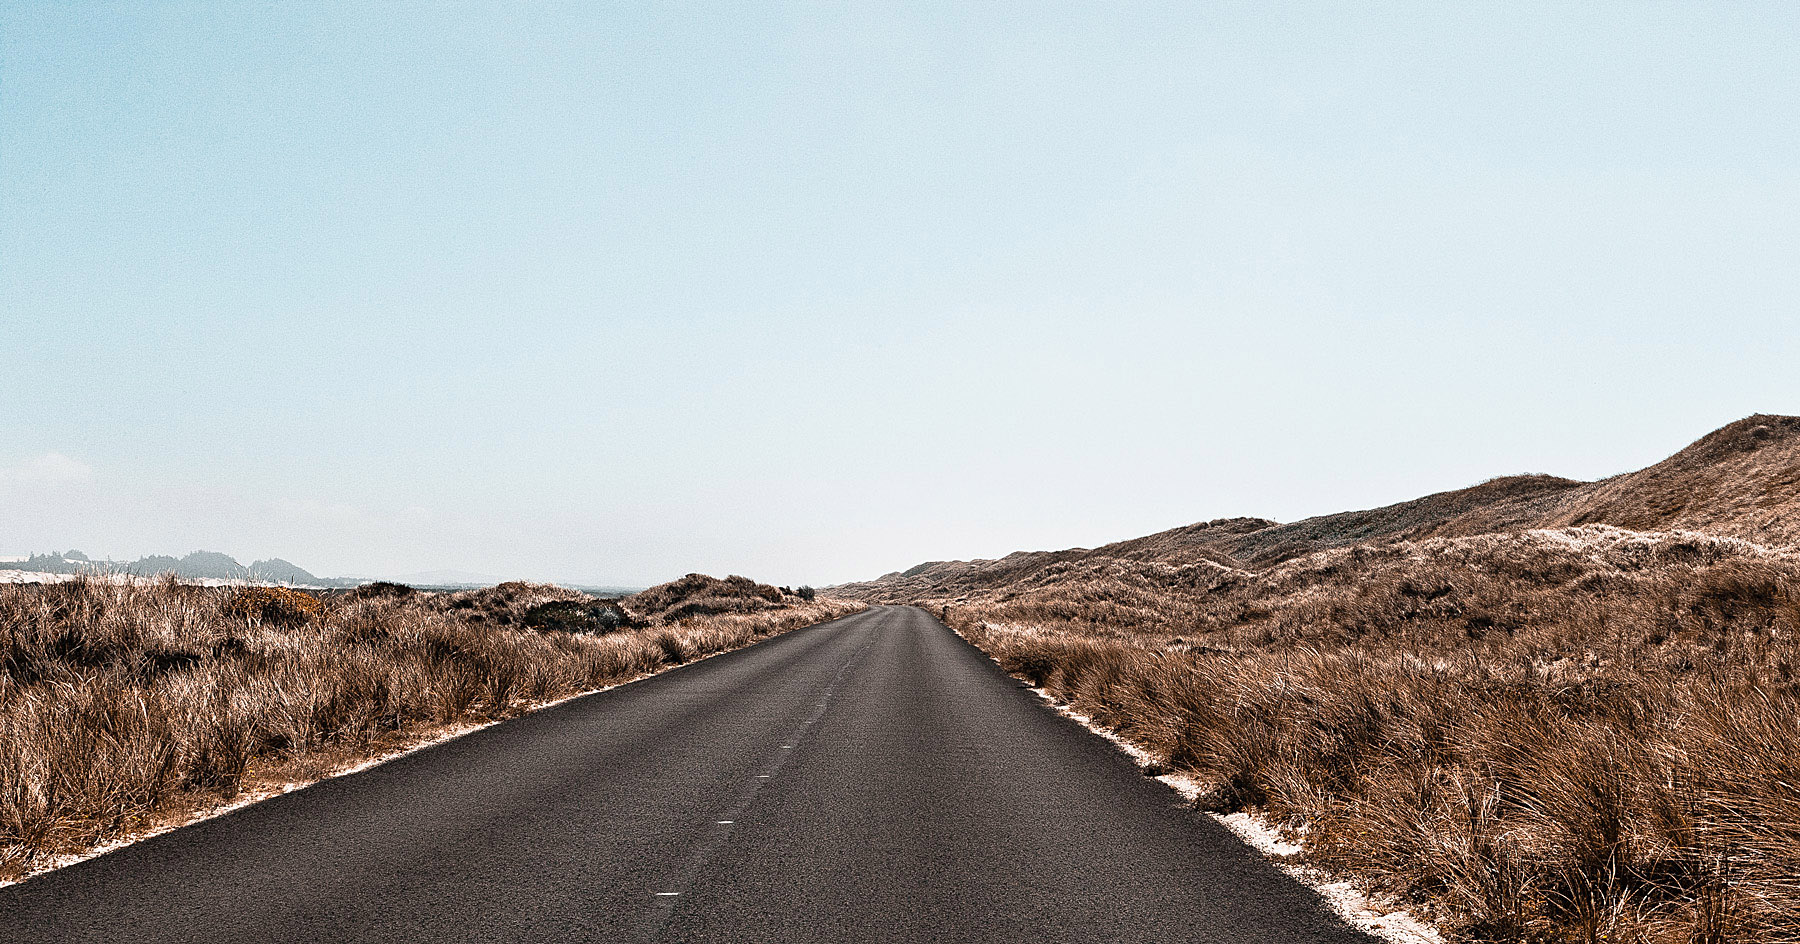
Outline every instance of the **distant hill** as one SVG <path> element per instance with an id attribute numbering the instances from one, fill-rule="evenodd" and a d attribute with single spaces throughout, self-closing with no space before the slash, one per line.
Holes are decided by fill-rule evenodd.
<path id="1" fill-rule="evenodd" d="M 33 554 L 20 560 L 0 560 L 0 570 L 66 575 L 87 574 L 122 574 L 150 577 L 172 574 L 186 580 L 219 580 L 264 582 L 328 588 L 348 588 L 380 580 L 420 588 L 451 589 L 489 587 L 506 582 L 509 578 L 469 571 L 443 570 L 384 577 L 320 577 L 288 561 L 277 558 L 256 561 L 246 566 L 227 554 L 198 550 L 179 558 L 165 555 L 150 555 L 133 561 L 93 560 L 79 550 Z M 615 597 L 635 593 L 644 588 L 636 586 L 570 584 L 566 586 L 599 596 Z"/>
<path id="2" fill-rule="evenodd" d="M 294 564 L 277 558 L 253 562 L 248 568 L 248 573 L 251 580 L 299 584 L 317 584 L 321 579 Z"/>
<path id="3" fill-rule="evenodd" d="M 125 573 L 141 576 L 156 576 L 165 573 L 173 573 L 180 565 L 181 561 L 177 558 L 161 555 L 150 555 L 133 562 L 123 565 L 120 569 Z"/>
<path id="4" fill-rule="evenodd" d="M 222 553 L 214 552 L 196 551 L 184 557 L 173 566 L 172 571 L 178 576 L 187 578 L 242 579 L 249 579 L 249 570 L 231 557 Z"/>
<path id="5" fill-rule="evenodd" d="M 88 572 L 93 569 L 93 564 L 79 550 L 68 552 L 53 552 L 46 554 L 34 554 L 23 560 L 8 562 L 0 566 L 5 569 L 43 573 L 74 574 Z"/>
<path id="6" fill-rule="evenodd" d="M 25 560 L 0 564 L 0 569 L 59 574 L 125 574 L 148 577 L 169 574 L 185 579 L 245 580 L 317 586 L 352 586 L 361 581 L 344 581 L 318 577 L 292 563 L 278 559 L 258 561 L 247 567 L 228 555 L 218 552 L 196 551 L 179 558 L 163 555 L 150 555 L 134 561 L 94 561 L 80 551 L 70 551 L 35 554 Z"/>
<path id="7" fill-rule="evenodd" d="M 1800 417 L 1758 414 L 1726 425 L 1652 467 L 1591 483 L 1546 475 L 1509 476 L 1376 509 L 1337 513 L 1284 524 L 1258 518 L 1217 519 L 1091 549 L 1015 553 L 996 560 L 932 562 L 834 591 L 871 600 L 940 599 L 970 592 L 1053 582 L 1068 574 L 1147 565 L 1209 565 L 1213 568 L 1256 571 L 1315 552 L 1351 546 L 1598 524 L 1639 531 L 1685 530 L 1773 545 L 1800 544 Z"/>

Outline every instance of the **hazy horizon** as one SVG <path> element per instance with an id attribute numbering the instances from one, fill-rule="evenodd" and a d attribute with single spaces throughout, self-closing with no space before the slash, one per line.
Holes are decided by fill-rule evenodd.
<path id="1" fill-rule="evenodd" d="M 693 570 L 814 586 L 874 577 L 921 561 L 1105 543 L 1209 518 L 1255 515 L 1283 520 L 1386 504 L 1522 471 L 1593 479 L 1653 464 L 1710 430 L 1755 412 L 1799 413 L 1800 126 L 1779 119 L 1800 95 L 1799 10 L 1785 5 L 1386 5 L 1378 12 L 1298 5 L 812 7 L 315 5 L 272 7 L 11 3 L 0 19 L 0 556 L 76 548 L 98 558 L 219 550 L 245 562 L 278 556 L 322 576 L 459 570 L 599 585 L 650 585 Z"/>

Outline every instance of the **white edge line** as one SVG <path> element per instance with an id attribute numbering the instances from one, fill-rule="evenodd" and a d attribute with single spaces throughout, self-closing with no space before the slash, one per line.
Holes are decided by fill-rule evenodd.
<path id="1" fill-rule="evenodd" d="M 1319 895 L 1337 916 L 1354 927 L 1395 944 L 1444 944 L 1441 932 L 1424 919 L 1372 897 L 1349 881 L 1335 878 L 1320 870 L 1297 863 L 1293 858 L 1303 851 L 1302 846 L 1283 840 L 1277 830 L 1263 818 L 1245 811 L 1231 814 L 1206 814 L 1267 858 L 1282 871 Z M 1153 756 L 1092 719 L 1056 701 L 1046 690 L 1024 683 L 1046 706 L 1110 742 L 1142 768 L 1159 766 Z M 1192 803 L 1204 790 L 1204 785 L 1183 774 L 1171 773 L 1153 777 Z M 998 666 L 1000 662 L 953 627 L 945 626 Z"/>

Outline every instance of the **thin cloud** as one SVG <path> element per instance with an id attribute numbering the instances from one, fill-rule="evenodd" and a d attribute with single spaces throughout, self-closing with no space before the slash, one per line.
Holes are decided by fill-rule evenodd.
<path id="1" fill-rule="evenodd" d="M 10 467 L 0 468 L 0 483 L 11 483 L 35 485 L 70 485 L 88 482 L 94 478 L 94 470 L 90 465 L 55 451 L 29 457 Z"/>

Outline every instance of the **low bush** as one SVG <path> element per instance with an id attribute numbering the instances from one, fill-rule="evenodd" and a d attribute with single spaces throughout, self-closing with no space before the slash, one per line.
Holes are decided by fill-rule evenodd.
<path id="1" fill-rule="evenodd" d="M 591 601 L 557 600 L 535 605 L 526 610 L 523 616 L 524 625 L 530 628 L 577 633 L 612 633 L 628 628 L 631 622 L 629 617 L 617 603 L 610 601 Z"/>
<path id="2" fill-rule="evenodd" d="M 350 599 L 403 599 L 415 596 L 419 591 L 409 585 L 386 581 L 373 581 L 356 587 L 343 594 Z"/>
<path id="3" fill-rule="evenodd" d="M 687 619 L 733 613 L 755 613 L 781 608 L 788 605 L 781 590 L 771 585 L 760 584 L 739 575 L 720 579 L 701 574 L 689 574 L 681 578 L 646 590 L 621 601 L 631 613 L 648 622 L 675 622 Z"/>
<path id="4" fill-rule="evenodd" d="M 323 614 L 323 606 L 318 598 L 301 591 L 277 587 L 247 587 L 231 595 L 224 608 L 224 612 L 232 617 L 280 626 L 293 626 L 312 621 Z"/>

